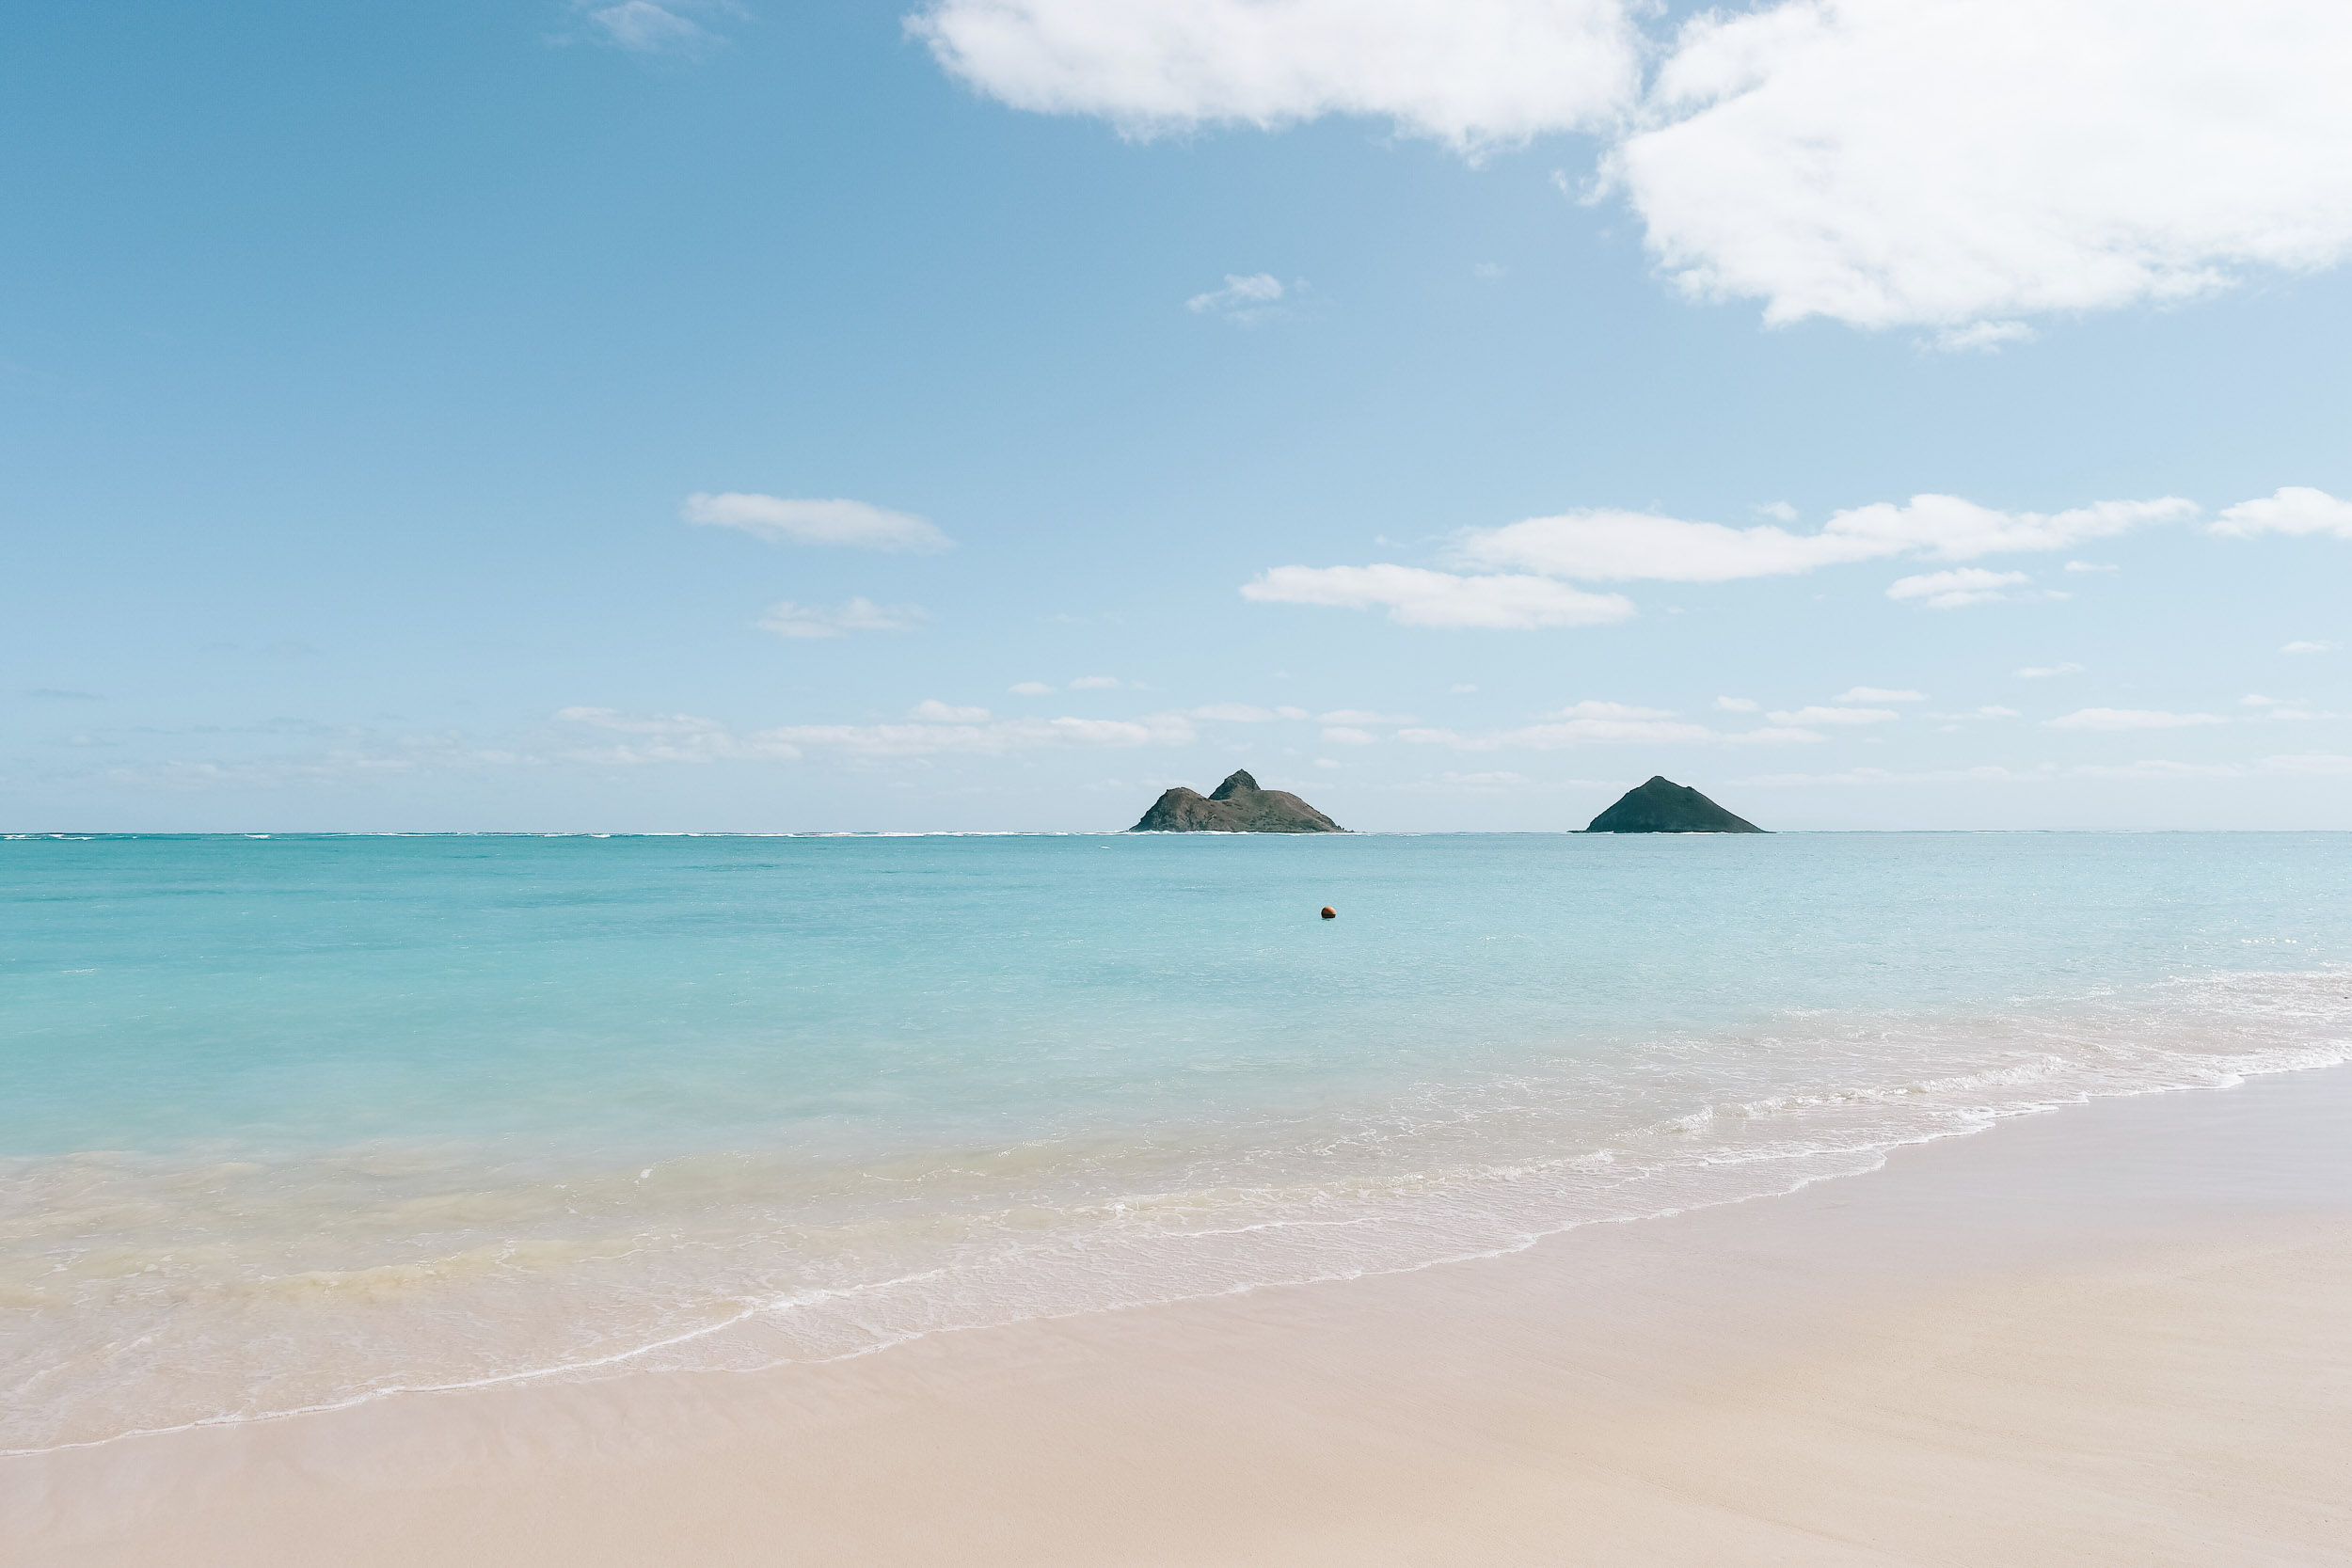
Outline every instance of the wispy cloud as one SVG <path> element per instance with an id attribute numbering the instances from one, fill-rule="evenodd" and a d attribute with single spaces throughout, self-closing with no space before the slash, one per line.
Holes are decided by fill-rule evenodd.
<path id="1" fill-rule="evenodd" d="M 1802 726 L 1772 725 L 1749 731 L 1727 734 L 1723 737 L 1727 744 L 1744 746 L 1814 743 L 1825 740 L 1826 736 L 1819 731 Z"/>
<path id="2" fill-rule="evenodd" d="M 644 715 L 600 706 L 570 706 L 558 711 L 555 719 L 567 725 L 585 727 L 622 738 L 593 746 L 576 745 L 561 748 L 556 754 L 564 760 L 619 765 L 660 763 L 703 764 L 745 758 L 795 759 L 802 754 L 796 747 L 771 736 L 738 737 L 722 721 L 691 715 Z"/>
<path id="3" fill-rule="evenodd" d="M 685 499 L 680 514 L 689 523 L 735 529 L 772 542 L 858 547 L 893 552 L 932 553 L 952 547 L 952 541 L 927 518 L 846 499 L 788 499 L 755 493 L 697 493 Z"/>
<path id="4" fill-rule="evenodd" d="M 1836 703 L 1870 705 L 1891 703 L 1908 703 L 1925 701 L 1925 694 L 1915 690 L 1856 686 L 1832 700 Z"/>
<path id="5" fill-rule="evenodd" d="M 1437 775 L 1436 783 L 1449 788 L 1476 792 L 1513 789 L 1528 785 L 1532 781 L 1522 774 L 1508 769 L 1474 772 L 1445 771 Z"/>
<path id="6" fill-rule="evenodd" d="M 2019 771 L 1996 765 L 1957 768 L 1901 770 L 1864 767 L 1828 773 L 1783 773 L 1753 776 L 1731 782 L 1740 787 L 1798 787 L 1822 785 L 1873 786 L 1931 783 L 1969 782 L 2026 783 L 2045 781 L 2051 774 L 2045 771 Z"/>
<path id="7" fill-rule="evenodd" d="M 1818 532 L 1797 533 L 1774 524 L 1740 528 L 1620 510 L 1586 510 L 1455 533 L 1441 555 L 1445 570 L 1396 564 L 1275 567 L 1243 588 L 1244 596 L 1263 601 L 1365 607 L 1385 604 L 1399 625 L 1533 627 L 1611 624 L 1636 614 L 1628 598 L 1568 587 L 1570 582 L 1646 580 L 1705 584 L 1804 573 L 1826 566 L 1909 556 L 1958 561 L 1999 553 L 2044 551 L 2197 515 L 2195 503 L 2176 498 L 2101 502 L 2055 514 L 1999 511 L 1949 496 L 1919 495 L 1904 504 L 1880 503 L 1837 512 Z M 1891 597 L 1944 610 L 2008 599 L 2066 597 L 2062 593 L 2026 590 L 2026 574 L 1968 567 L 1903 578 L 1887 590 Z"/>
<path id="8" fill-rule="evenodd" d="M 897 631 L 910 629 L 927 618 L 927 612 L 918 605 L 882 606 L 864 597 L 854 597 L 839 605 L 828 606 L 782 601 L 769 607 L 758 623 L 762 628 L 790 639 L 828 639 L 863 631 Z"/>
<path id="9" fill-rule="evenodd" d="M 2287 642 L 2280 647 L 2280 652 L 2290 655 L 2307 655 L 2321 654 L 2338 651 L 2340 644 L 2329 641 L 2299 640 Z"/>
<path id="10" fill-rule="evenodd" d="M 1899 601 L 1915 600 L 1931 610 L 1950 610 L 1993 603 L 2016 602 L 2026 596 L 2015 591 L 2033 580 L 2024 572 L 1997 572 L 1981 568 L 1964 568 L 1898 578 L 1886 591 L 1886 596 Z"/>
<path id="11" fill-rule="evenodd" d="M 2083 673 L 2085 668 L 2082 664 L 2068 662 L 2056 665 L 2020 668 L 2012 672 L 2017 677 L 2027 679 L 2045 679 Z"/>
<path id="12" fill-rule="evenodd" d="M 611 5 L 589 0 L 578 8 L 592 37 L 601 42 L 637 54 L 700 57 L 724 46 L 726 40 L 689 13 L 711 17 L 741 15 L 739 8 L 723 0 L 621 0 Z"/>
<path id="13" fill-rule="evenodd" d="M 558 721 L 621 737 L 599 747 L 573 747 L 561 753 L 564 759 L 603 763 L 706 762 L 748 759 L 793 760 L 817 752 L 856 759 L 906 758 L 955 753 L 990 755 L 1054 748 L 1123 748 L 1189 745 L 1198 734 L 1181 715 L 1160 714 L 1131 721 L 1080 719 L 1010 720 L 986 717 L 986 711 L 928 701 L 916 706 L 910 721 L 898 723 L 785 725 L 739 735 L 719 721 L 689 715 L 638 715 L 610 708 L 580 706 L 561 710 Z"/>
<path id="14" fill-rule="evenodd" d="M 2112 732 L 2179 728 L 2227 723 L 2227 718 L 2200 712 L 2177 713 L 2169 711 L 2092 707 L 2043 721 L 2044 728 Z"/>
<path id="15" fill-rule="evenodd" d="M 983 706 L 949 705 L 935 699 L 926 699 L 914 706 L 909 713 L 909 718 L 920 721 L 944 723 L 969 724 L 986 722 L 991 717 L 991 711 Z"/>
<path id="16" fill-rule="evenodd" d="M 1892 709 L 1849 706 L 1812 705 L 1791 711 L 1774 711 L 1766 716 L 1776 725 L 1816 727 L 1850 727 L 1867 726 L 1899 721 L 1902 715 Z"/>
<path id="17" fill-rule="evenodd" d="M 1359 609 L 1385 607 L 1395 624 L 1420 627 L 1511 629 L 1606 625 L 1629 620 L 1636 613 L 1632 603 L 1620 595 L 1590 594 L 1541 576 L 1466 576 L 1393 564 L 1321 567 L 1295 565 L 1272 568 L 1241 588 L 1242 596 L 1252 601 Z"/>
<path id="18" fill-rule="evenodd" d="M 1953 353 L 1967 352 L 1993 353 L 2009 344 L 2033 342 L 2039 336 L 2026 323 L 2011 320 L 1976 322 L 1963 326 L 1942 328 L 1931 340 L 1937 350 Z"/>
<path id="19" fill-rule="evenodd" d="M 1714 740 L 1714 733 L 1704 726 L 1676 721 L 1666 716 L 1637 718 L 1614 717 L 1569 709 L 1572 717 L 1484 735 L 1466 735 L 1441 728 L 1406 728 L 1397 732 L 1395 738 L 1406 743 L 1441 746 L 1459 751 L 1481 752 L 1509 749 L 1553 750 L 1587 745 L 1701 743 Z M 1615 708 L 1618 704 L 1578 705 L 1579 708 Z M 1629 709 L 1634 713 L 1649 713 L 1655 710 Z"/>
<path id="20" fill-rule="evenodd" d="M 761 739 L 800 749 L 861 758 L 913 757 L 947 753 L 993 754 L 1053 748 L 1121 748 L 1186 745 L 1198 738 L 1193 726 L 1180 715 L 1161 714 L 1132 721 L 1059 718 L 1045 720 L 993 720 L 984 722 L 918 722 L 862 725 L 787 725 L 762 733 Z"/>
<path id="21" fill-rule="evenodd" d="M 2241 705 L 2256 709 L 2263 719 L 2270 721 L 2296 721 L 2332 719 L 2339 717 L 2336 713 L 2314 710 L 2306 701 L 2289 700 L 2250 693 L 2238 699 Z"/>
<path id="22" fill-rule="evenodd" d="M 1223 288 L 1192 296 L 1185 301 L 1186 309 L 1195 313 L 1216 316 L 1243 325 L 1253 325 L 1279 313 L 1285 299 L 1302 284 L 1287 287 L 1274 276 L 1263 273 L 1249 276 L 1227 275 Z"/>
<path id="23" fill-rule="evenodd" d="M 1773 524 L 1740 529 L 1644 513 L 1586 510 L 1460 533 L 1454 542 L 1454 563 L 1488 569 L 1515 568 L 1579 580 L 1652 580 L 1702 583 L 1806 573 L 1826 566 L 1915 555 L 1963 562 L 1994 554 L 2042 552 L 2196 515 L 2196 504 L 2178 498 L 2105 501 L 2054 514 L 2000 511 L 1949 496 L 1929 494 L 1901 504 L 1882 502 L 1836 512 L 1818 532 L 1797 533 Z"/>

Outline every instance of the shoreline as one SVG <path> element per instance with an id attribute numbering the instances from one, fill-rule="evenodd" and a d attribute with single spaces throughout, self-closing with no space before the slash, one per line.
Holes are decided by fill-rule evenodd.
<path id="1" fill-rule="evenodd" d="M 854 1360 L 746 1372 L 650 1372 L 427 1394 L 0 1460 L 0 1512 L 18 1560 L 43 1563 L 776 1561 L 918 1562 L 1503 1561 L 1605 1552 L 1607 1561 L 2318 1561 L 2352 1522 L 2352 1489 L 2294 1457 L 2352 1448 L 2352 1326 L 2328 1308 L 2352 1280 L 2352 1068 L 2278 1073 L 2219 1090 L 2117 1097 L 1896 1149 L 1875 1172 L 1652 1220 L 1578 1227 L 1519 1251 L 1390 1275 L 929 1335 Z M 1933 1456 L 1998 1475 L 1995 1496 L 1936 1501 Z"/>

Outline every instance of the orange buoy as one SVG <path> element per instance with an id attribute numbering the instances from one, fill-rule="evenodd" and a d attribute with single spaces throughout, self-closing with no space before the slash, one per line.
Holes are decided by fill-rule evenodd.
<path id="1" fill-rule="evenodd" d="M 1336 918 L 1336 911 L 1332 907 L 1327 906 L 1320 911 L 1321 918 L 1330 920 Z"/>

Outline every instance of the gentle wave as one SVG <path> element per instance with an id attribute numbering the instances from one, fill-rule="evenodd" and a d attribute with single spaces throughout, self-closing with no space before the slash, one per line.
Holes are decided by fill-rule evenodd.
<path id="1" fill-rule="evenodd" d="M 1416 1269 L 1515 1250 L 1564 1230 L 1763 1196 L 1879 1167 L 1891 1149 L 2097 1098 L 2200 1087 L 2352 1060 L 2352 973 L 2222 974 L 1966 1015 L 1804 1013 L 1772 1033 L 1667 1034 L 1455 1082 L 1426 1081 L 1368 1103 L 864 1159 L 810 1160 L 774 1149 L 697 1154 L 619 1168 L 491 1147 L 363 1147 L 299 1158 L 151 1158 L 98 1152 L 8 1162 L 0 1199 L 0 1451 L 24 1452 L 211 1422 L 263 1418 L 401 1393 L 642 1368 L 746 1369 L 861 1355 L 938 1332 Z"/>

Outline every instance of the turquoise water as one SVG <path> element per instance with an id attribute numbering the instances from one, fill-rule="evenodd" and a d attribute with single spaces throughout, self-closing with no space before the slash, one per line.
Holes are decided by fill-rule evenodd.
<path id="1" fill-rule="evenodd" d="M 2212 1084 L 2352 1054 L 2352 835 L 1836 835 L 1743 837 L 1423 836 L 10 838 L 0 859 L 0 1448 L 34 1447 L 462 1383 L 650 1366 L 746 1366 L 862 1353 L 946 1327 L 1397 1268 L 1506 1247 L 1574 1225 L 1756 1195 L 1873 1166 L 1892 1146 L 2094 1095 Z"/>

